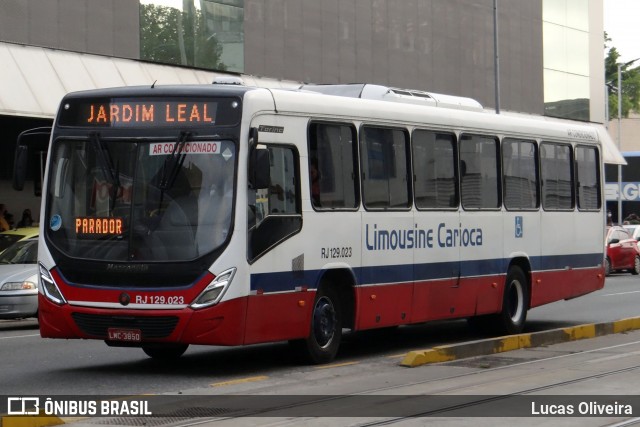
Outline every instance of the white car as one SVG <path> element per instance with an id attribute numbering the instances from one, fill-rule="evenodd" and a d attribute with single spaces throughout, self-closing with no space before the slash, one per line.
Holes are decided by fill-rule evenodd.
<path id="1" fill-rule="evenodd" d="M 37 317 L 38 307 L 38 289 L 37 264 L 38 238 L 33 238 L 18 241 L 0 253 L 0 319 L 9 319 L 33 317 Z"/>

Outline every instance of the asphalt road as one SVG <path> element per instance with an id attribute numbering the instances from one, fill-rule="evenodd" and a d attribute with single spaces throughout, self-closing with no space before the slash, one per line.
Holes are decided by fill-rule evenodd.
<path id="1" fill-rule="evenodd" d="M 111 348 L 99 341 L 63 340 L 44 340 L 39 337 L 36 320 L 0 321 L 0 395 L 34 394 L 81 395 L 122 395 L 176 393 L 233 381 L 273 376 L 310 376 L 325 375 L 328 384 L 334 375 L 317 367 L 301 365 L 290 355 L 286 343 L 269 344 L 238 348 L 192 346 L 178 363 L 164 364 L 150 359 L 139 349 Z M 445 343 L 455 343 L 482 338 L 470 332 L 464 321 L 449 321 L 400 328 L 390 331 L 374 331 L 347 335 L 337 359 L 336 364 L 363 366 L 399 362 L 404 354 L 411 350 L 422 349 Z M 531 310 L 526 330 L 530 332 L 587 323 L 594 323 L 617 320 L 640 315 L 640 277 L 625 274 L 608 277 L 604 290 L 574 300 L 558 302 Z M 246 388 L 250 393 L 253 382 L 248 380 Z"/>
<path id="2" fill-rule="evenodd" d="M 134 396 L 131 400 L 142 399 L 148 402 L 151 416 L 134 418 L 112 415 L 97 417 L 61 418 L 70 426 L 77 427 L 149 425 L 167 427 L 208 426 L 315 426 L 366 427 L 395 425 L 402 426 L 547 426 L 597 426 L 620 427 L 640 424 L 640 329 L 623 334 L 612 334 L 591 339 L 567 342 L 539 348 L 530 348 L 409 369 L 398 366 L 392 358 L 377 358 L 369 363 L 340 363 L 314 368 L 307 372 L 290 372 L 211 384 L 207 387 L 187 390 L 180 394 L 156 396 Z"/>

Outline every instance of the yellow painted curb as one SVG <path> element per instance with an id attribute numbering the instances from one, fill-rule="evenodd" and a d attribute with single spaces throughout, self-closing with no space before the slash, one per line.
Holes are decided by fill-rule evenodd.
<path id="1" fill-rule="evenodd" d="M 65 423 L 61 418 L 50 415 L 44 415 L 44 411 L 41 411 L 39 415 L 28 415 L 6 416 L 2 416 L 0 425 L 3 427 L 44 427 L 60 425 Z"/>
<path id="2" fill-rule="evenodd" d="M 414 367 L 426 364 L 445 362 L 458 359 L 510 351 L 542 345 L 546 345 L 591 338 L 608 334 L 625 332 L 640 329 L 640 317 L 596 324 L 585 324 L 567 328 L 563 328 L 546 331 L 493 338 L 453 345 L 439 346 L 424 350 L 409 351 L 400 363 L 401 366 Z"/>
<path id="3" fill-rule="evenodd" d="M 640 317 L 636 318 L 630 318 L 624 319 L 614 322 L 613 329 L 614 333 L 619 333 L 628 331 L 633 330 L 640 329 Z"/>
<path id="4" fill-rule="evenodd" d="M 593 338 L 596 336 L 596 328 L 595 324 L 586 324 L 562 329 L 567 333 L 569 337 L 568 341 L 578 340 L 582 339 Z"/>

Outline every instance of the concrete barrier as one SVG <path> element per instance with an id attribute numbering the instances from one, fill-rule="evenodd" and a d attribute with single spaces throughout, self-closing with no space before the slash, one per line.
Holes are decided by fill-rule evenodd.
<path id="1" fill-rule="evenodd" d="M 491 338 L 457 344 L 439 346 L 424 350 L 411 351 L 405 356 L 400 365 L 408 367 L 414 367 L 426 364 L 444 362 L 464 358 L 487 355 L 526 348 L 542 346 L 583 339 L 640 329 L 640 316 L 611 322 L 578 325 L 572 327 L 529 333 Z"/>

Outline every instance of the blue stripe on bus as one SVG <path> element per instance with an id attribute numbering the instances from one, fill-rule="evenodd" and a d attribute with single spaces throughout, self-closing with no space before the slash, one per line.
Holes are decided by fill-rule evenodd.
<path id="1" fill-rule="evenodd" d="M 390 283 L 404 283 L 414 281 L 423 281 L 443 279 L 460 276 L 464 277 L 498 275 L 506 274 L 508 259 L 487 259 L 468 261 L 433 263 L 373 266 L 352 268 L 359 285 L 376 285 Z M 274 292 L 282 292 L 293 291 L 297 287 L 304 285 L 310 288 L 315 288 L 322 270 L 305 270 L 303 271 L 288 271 L 251 274 L 250 287 L 251 291 Z M 530 258 L 532 271 L 562 270 L 567 267 L 574 268 L 580 268 L 595 267 L 602 264 L 603 256 L 600 252 L 591 254 L 561 255 L 534 257 Z"/>
<path id="2" fill-rule="evenodd" d="M 577 268 L 594 267 L 603 263 L 604 257 L 602 253 L 594 253 L 592 254 L 583 254 L 561 255 L 534 257 L 531 258 L 532 269 L 535 271 L 540 271 L 566 269 L 566 267 Z"/>

